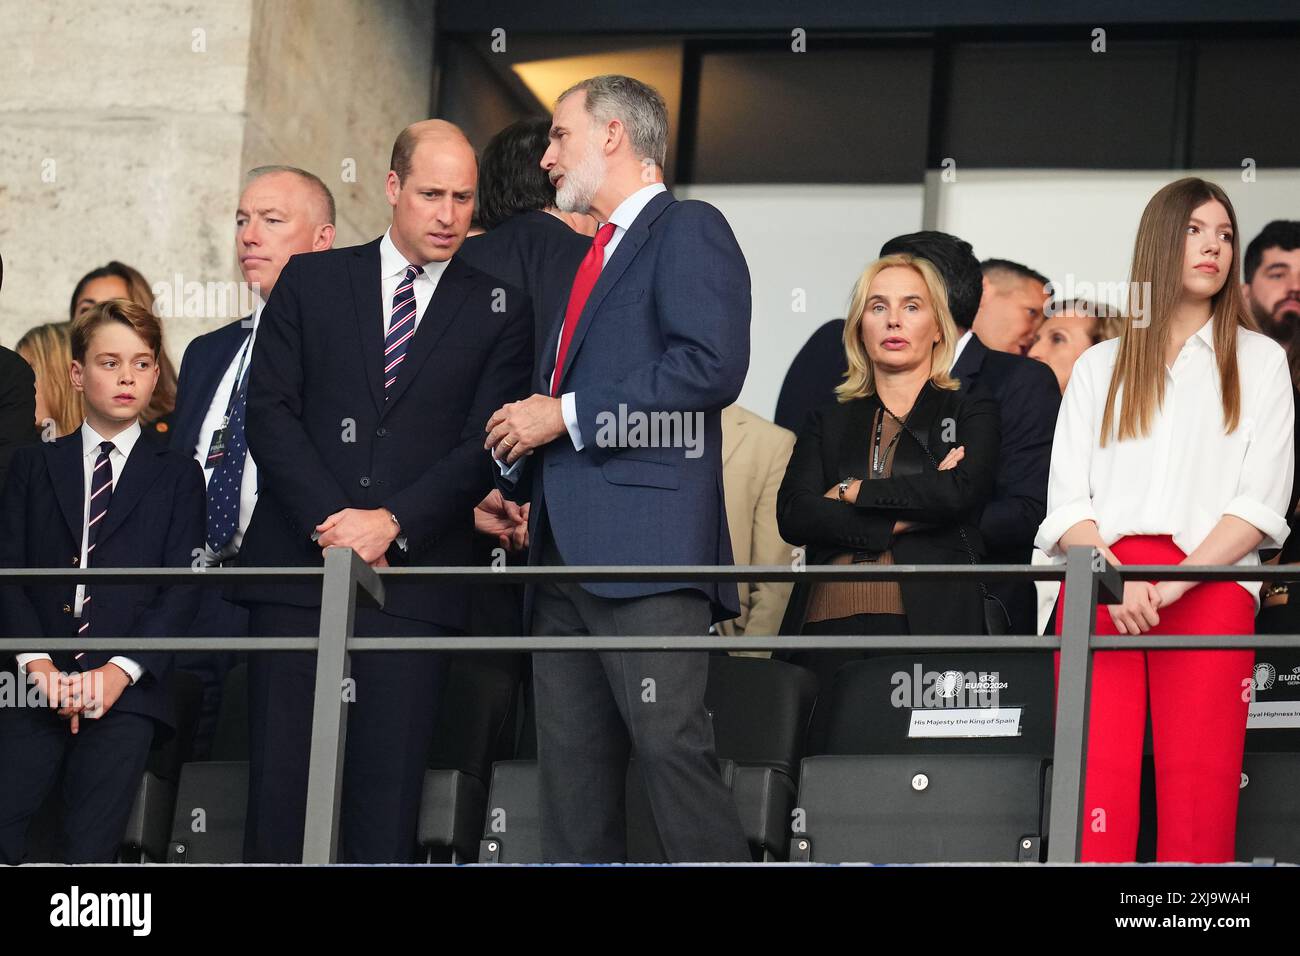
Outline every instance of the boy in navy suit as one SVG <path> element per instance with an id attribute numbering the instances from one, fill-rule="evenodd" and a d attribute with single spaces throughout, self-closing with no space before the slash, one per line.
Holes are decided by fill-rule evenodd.
<path id="1" fill-rule="evenodd" d="M 197 608 L 197 586 L 36 584 L 0 586 L 0 624 L 6 637 L 33 638 L 32 650 L 5 661 L 34 688 L 0 711 L 0 863 L 22 862 L 30 820 L 55 786 L 59 786 L 62 822 L 61 860 L 72 863 L 114 861 L 157 727 L 171 733 L 172 718 L 167 682 L 171 653 L 42 653 L 40 637 L 184 636 Z M 13 458 L 0 504 L 0 567 L 185 567 L 202 553 L 205 507 L 202 471 L 194 460 L 143 435 L 139 421 L 158 381 L 161 332 L 157 319 L 148 311 L 120 298 L 102 303 L 73 322 L 71 377 L 85 401 L 86 418 L 80 430 L 57 441 L 20 449 Z"/>

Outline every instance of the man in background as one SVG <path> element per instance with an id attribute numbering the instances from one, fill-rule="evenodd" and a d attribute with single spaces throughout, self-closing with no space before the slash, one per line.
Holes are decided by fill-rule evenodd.
<path id="1" fill-rule="evenodd" d="M 170 446 L 194 457 L 203 468 L 207 490 L 205 547 L 208 566 L 237 567 L 240 547 L 258 498 L 258 472 L 245 436 L 248 373 L 253 346 L 265 304 L 290 256 L 327 249 L 333 245 L 335 210 L 333 195 L 321 180 L 309 172 L 289 166 L 265 166 L 250 170 L 235 213 L 235 243 L 241 274 L 257 296 L 254 312 L 191 341 L 182 360 L 175 409 L 171 415 Z M 177 653 L 176 668 L 196 674 L 203 684 L 203 698 L 195 733 L 194 760 L 208 760 L 225 676 L 242 654 L 212 651 Z M 248 610 L 228 600 L 220 588 L 204 588 L 193 636 L 248 636 Z"/>

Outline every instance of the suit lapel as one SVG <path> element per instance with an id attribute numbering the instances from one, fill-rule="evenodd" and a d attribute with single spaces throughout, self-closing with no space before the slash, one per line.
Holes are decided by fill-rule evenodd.
<path id="1" fill-rule="evenodd" d="M 81 539 L 83 521 L 84 487 L 85 482 L 82 452 L 81 431 L 79 427 L 69 436 L 46 446 L 47 468 L 60 509 L 75 540 L 79 543 Z"/>
<path id="2" fill-rule="evenodd" d="M 468 294 L 475 272 L 454 255 L 439 280 L 434 292 L 407 347 L 406 356 L 397 370 L 397 379 L 388 396 L 384 409 L 394 406 L 415 378 L 438 342 L 448 329 Z"/>
<path id="3" fill-rule="evenodd" d="M 566 355 L 564 367 L 561 371 L 560 387 L 570 373 L 583 340 L 602 302 L 627 269 L 650 235 L 650 226 L 668 206 L 677 201 L 670 192 L 665 191 L 655 195 L 645 206 L 620 241 L 608 263 L 604 266 L 580 316 Z M 551 355 L 552 369 L 555 356 Z"/>
<path id="4" fill-rule="evenodd" d="M 379 240 L 356 248 L 349 262 L 349 272 L 355 315 L 362 348 L 363 364 L 376 410 L 382 413 L 385 404 L 383 382 L 384 319 L 382 314 L 383 296 L 380 273 Z"/>
<path id="5" fill-rule="evenodd" d="M 226 330 L 228 334 L 215 341 L 211 359 L 203 367 L 202 380 L 193 394 L 207 397 L 204 401 L 194 403 L 190 410 L 193 424 L 187 423 L 187 432 L 183 437 L 186 443 L 180 450 L 192 454 L 198 443 L 206 437 L 199 434 L 208 410 L 214 401 L 222 401 L 229 396 L 217 396 L 217 390 L 223 376 L 251 333 L 251 315 Z"/>
<path id="6" fill-rule="evenodd" d="M 957 378 L 960 383 L 959 394 L 965 395 L 977 382 L 986 355 L 988 350 L 973 332 L 952 372 L 953 377 Z"/>
<path id="7" fill-rule="evenodd" d="M 153 485 L 162 470 L 159 457 L 165 452 L 165 448 L 142 435 L 137 441 L 114 487 L 108 511 L 98 532 L 97 546 L 109 537 L 122 523 Z"/>

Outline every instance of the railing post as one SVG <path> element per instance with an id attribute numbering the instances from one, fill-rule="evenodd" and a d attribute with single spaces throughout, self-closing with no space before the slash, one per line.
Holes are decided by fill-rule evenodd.
<path id="1" fill-rule="evenodd" d="M 1107 600 L 1122 600 L 1122 584 L 1116 571 L 1109 567 L 1098 549 L 1084 546 L 1068 548 L 1067 556 L 1056 715 L 1048 853 L 1048 862 L 1079 862 L 1083 828 L 1089 822 L 1083 819 L 1090 693 L 1093 661 L 1091 643 L 1095 628 L 1099 586 Z"/>
<path id="2" fill-rule="evenodd" d="M 303 855 L 303 864 L 335 863 L 337 859 L 346 731 L 342 685 L 351 672 L 345 644 L 353 636 L 357 591 L 357 572 L 354 565 L 361 563 L 350 548 L 326 548 L 321 602 L 320 635 L 317 653 Z"/>

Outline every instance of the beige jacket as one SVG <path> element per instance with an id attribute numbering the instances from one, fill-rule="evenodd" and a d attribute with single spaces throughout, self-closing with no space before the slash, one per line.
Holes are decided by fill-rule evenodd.
<path id="1" fill-rule="evenodd" d="M 777 528 L 776 507 L 777 494 L 795 443 L 795 434 L 737 405 L 732 405 L 722 411 L 724 486 L 727 516 L 735 563 L 739 565 L 791 565 L 792 547 L 782 540 Z M 738 618 L 717 624 L 718 632 L 730 636 L 742 635 L 761 636 L 777 634 L 793 585 L 775 582 L 752 582 L 740 584 L 740 614 Z"/>

